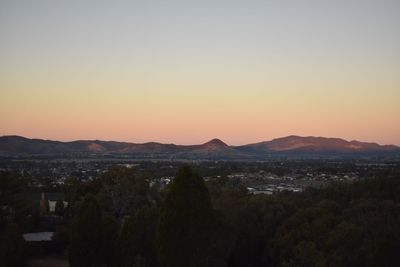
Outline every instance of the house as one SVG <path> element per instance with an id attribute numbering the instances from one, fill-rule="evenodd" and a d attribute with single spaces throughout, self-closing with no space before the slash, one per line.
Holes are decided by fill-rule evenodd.
<path id="1" fill-rule="evenodd" d="M 65 201 L 65 194 L 61 192 L 45 192 L 37 193 L 39 192 L 35 192 L 30 195 L 30 200 L 34 209 L 39 209 L 39 213 L 41 217 L 45 216 L 48 213 L 54 213 L 55 211 L 56 204 L 58 201 L 62 201 L 65 209 L 68 205 L 68 203 L 69 202 Z"/>

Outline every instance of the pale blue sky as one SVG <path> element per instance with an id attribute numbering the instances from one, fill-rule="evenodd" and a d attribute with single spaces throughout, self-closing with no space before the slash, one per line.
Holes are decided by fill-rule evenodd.
<path id="1" fill-rule="evenodd" d="M 306 1 L 302 0 L 248 1 L 68 1 L 49 0 L 23 1 L 15 0 L 7 1 L 1 0 L 0 12 L 1 56 L 7 63 L 14 64 L 40 60 L 44 63 L 59 62 L 73 62 L 77 59 L 88 63 L 109 61 L 116 64 L 125 63 L 132 64 L 132 60 L 161 64 L 172 61 L 178 64 L 190 62 L 199 63 L 210 60 L 236 62 L 247 64 L 273 64 L 280 61 L 303 65 L 305 60 L 320 64 L 340 64 L 344 61 L 356 60 L 364 63 L 371 60 L 389 65 L 398 65 L 400 41 L 400 0 L 342 0 L 330 1 L 322 0 Z"/>

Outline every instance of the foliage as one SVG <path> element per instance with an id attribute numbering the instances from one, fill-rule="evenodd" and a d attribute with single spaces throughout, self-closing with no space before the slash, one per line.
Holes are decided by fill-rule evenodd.
<path id="1" fill-rule="evenodd" d="M 309 200 L 302 203 L 298 206 L 296 213 L 286 219 L 279 227 L 274 237 L 270 242 L 272 251 L 266 251 L 267 258 L 277 266 L 398 266 L 400 262 L 400 230 L 398 226 L 400 222 L 400 205 L 398 195 L 393 192 L 400 192 L 400 180 L 396 177 L 382 177 L 356 183 L 352 185 L 336 184 L 325 189 L 306 193 L 300 196 Z"/>
<path id="2" fill-rule="evenodd" d="M 157 245 L 160 262 L 162 266 L 170 267 L 189 266 L 206 266 L 208 261 L 209 249 L 213 227 L 213 214 L 210 200 L 207 189 L 202 178 L 192 172 L 191 168 L 187 166 L 182 166 L 178 171 L 174 180 L 168 190 L 165 200 L 161 209 L 160 219 L 157 236 Z"/>
<path id="3" fill-rule="evenodd" d="M 55 242 L 70 243 L 68 252 L 71 266 L 114 266 L 118 267 L 133 266 L 189 266 L 247 267 L 270 266 L 328 266 L 332 267 L 347 266 L 400 266 L 400 178 L 398 173 L 379 176 L 351 183 L 334 183 L 323 189 L 308 189 L 301 193 L 282 192 L 272 195 L 251 195 L 236 179 L 229 179 L 225 176 L 204 180 L 187 166 L 180 168 L 169 186 L 159 193 L 160 187 L 149 188 L 147 178 L 137 170 L 119 166 L 112 169 L 93 182 L 83 182 L 70 178 L 65 187 L 69 204 L 65 216 L 75 215 L 72 225 L 67 220 L 57 227 Z M 24 245 L 20 230 L 12 222 L 16 222 L 22 229 L 27 217 L 29 208 L 23 196 L 26 191 L 25 179 L 17 175 L 0 173 L 0 218 L 1 226 L 0 230 L 2 265 L 17 266 L 23 265 Z M 56 205 L 57 214 L 63 214 L 61 202 Z"/>
<path id="4" fill-rule="evenodd" d="M 22 234 L 17 224 L 11 224 L 7 226 L 7 227 L 1 239 L 0 248 L 0 267 L 16 266 L 15 267 L 25 266 L 25 246 L 24 241 L 22 237 Z"/>
<path id="5" fill-rule="evenodd" d="M 149 185 L 144 176 L 140 174 L 134 169 L 121 166 L 116 166 L 112 168 L 101 177 L 99 181 L 100 185 L 98 196 L 102 205 L 107 212 L 119 219 L 134 212 L 149 201 Z"/>
<path id="6" fill-rule="evenodd" d="M 103 264 L 113 262 L 113 250 L 112 252 L 113 243 L 116 238 L 117 228 L 113 220 L 103 218 L 102 211 L 95 197 L 91 195 L 88 195 L 83 202 L 76 219 L 72 226 L 69 253 L 69 260 L 72 267 L 79 266 L 77 267 L 84 266 L 91 267 L 99 266 Z"/>
<path id="7" fill-rule="evenodd" d="M 60 216 L 63 216 L 65 212 L 64 201 L 60 200 L 59 199 L 56 203 L 55 208 L 55 213 Z"/>
<path id="8" fill-rule="evenodd" d="M 127 220 L 123 227 L 118 243 L 118 262 L 121 267 L 133 266 L 134 264 L 139 265 L 139 261 L 149 267 L 158 266 L 158 263 L 155 242 L 156 231 L 158 220 L 158 209 L 154 207 L 143 207 Z"/>
<path id="9" fill-rule="evenodd" d="M 116 248 L 119 230 L 119 225 L 113 217 L 109 216 L 104 216 L 101 222 L 101 241 L 100 245 L 101 253 L 99 256 L 102 257 L 106 266 L 114 266 L 114 262 L 116 261 Z"/>
<path id="10" fill-rule="evenodd" d="M 26 200 L 27 184 L 28 183 L 27 178 L 18 175 L 14 173 L 0 172 L 0 234 L 4 231 L 6 226 L 10 223 L 17 223 L 19 227 L 26 228 L 27 222 L 28 224 L 27 217 L 30 211 L 30 207 Z"/>

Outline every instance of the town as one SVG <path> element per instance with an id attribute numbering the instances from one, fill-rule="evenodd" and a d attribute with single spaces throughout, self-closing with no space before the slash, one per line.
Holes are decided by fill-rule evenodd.
<path id="1" fill-rule="evenodd" d="M 219 177 L 224 176 L 240 185 L 244 186 L 252 193 L 257 194 L 262 193 L 269 194 L 284 190 L 299 192 L 308 187 L 321 188 L 333 182 L 345 182 L 349 183 L 400 168 L 400 160 L 366 159 L 331 160 L 327 159 L 274 159 L 263 161 L 226 161 L 196 160 L 160 160 L 113 158 L 99 158 L 94 157 L 85 159 L 55 158 L 40 159 L 36 158 L 3 158 L 0 162 L 0 171 L 16 172 L 31 179 L 33 187 L 38 189 L 42 188 L 48 191 L 56 190 L 65 183 L 68 178 L 75 178 L 82 182 L 92 181 L 96 179 L 113 166 L 122 166 L 135 169 L 147 175 L 150 185 L 156 182 L 165 185 L 171 181 L 178 167 L 185 163 L 189 163 L 206 180 L 212 177 Z"/>

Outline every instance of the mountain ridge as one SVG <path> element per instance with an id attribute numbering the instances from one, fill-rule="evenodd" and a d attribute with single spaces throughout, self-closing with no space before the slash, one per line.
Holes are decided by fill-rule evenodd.
<path id="1" fill-rule="evenodd" d="M 243 158 L 275 154 L 297 154 L 301 153 L 306 154 L 350 154 L 383 153 L 400 153 L 400 147 L 393 145 L 381 145 L 371 142 L 362 142 L 355 140 L 349 141 L 339 138 L 333 138 L 309 136 L 304 137 L 295 135 L 277 138 L 267 141 L 238 146 L 231 146 L 219 139 L 215 138 L 202 144 L 192 145 L 165 144 L 157 142 L 136 143 L 112 141 L 92 140 L 78 140 L 65 142 L 52 140 L 38 139 L 31 139 L 26 137 L 14 135 L 0 136 L 0 155 L 11 155 L 30 154 L 34 155 L 49 154 L 86 153 L 113 154 L 156 154 L 173 155 L 185 157 L 189 155 L 204 158 L 211 157 Z"/>

